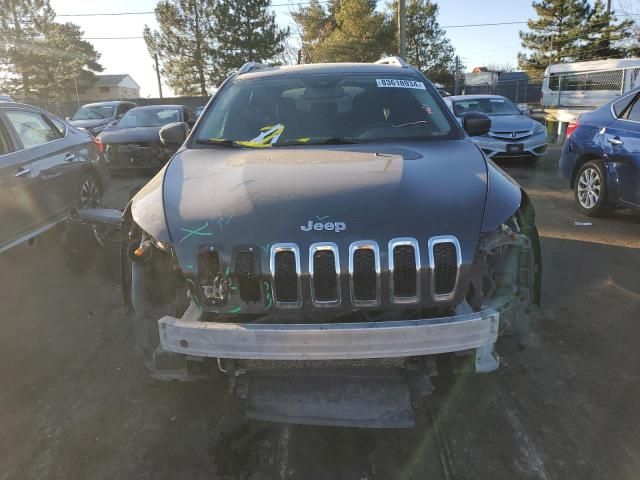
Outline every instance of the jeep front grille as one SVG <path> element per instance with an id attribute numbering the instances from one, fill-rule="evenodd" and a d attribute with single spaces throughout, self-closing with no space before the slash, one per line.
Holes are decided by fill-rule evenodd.
<path id="1" fill-rule="evenodd" d="M 449 236 L 442 236 L 440 237 L 434 237 L 429 240 L 429 256 L 431 276 L 431 294 L 433 299 L 437 301 L 442 301 L 451 299 L 455 293 L 461 260 L 460 247 L 456 238 Z"/>
<path id="2" fill-rule="evenodd" d="M 349 264 L 351 296 L 352 303 L 357 306 L 375 306 L 380 304 L 380 299 L 381 295 L 380 288 L 380 256 L 378 243 L 369 241 L 362 241 L 352 243 L 349 250 Z"/>
<path id="3" fill-rule="evenodd" d="M 415 303 L 420 301 L 420 257 L 418 243 L 415 239 L 409 238 L 400 238 L 389 241 L 389 261 L 390 287 L 390 294 L 392 302 L 397 303 Z"/>
<path id="4" fill-rule="evenodd" d="M 340 303 L 340 285 L 339 276 L 340 268 L 337 245 L 330 243 L 317 243 L 310 246 L 309 263 L 309 270 L 311 286 L 311 294 L 313 303 L 317 306 L 322 306 L 335 305 Z"/>
<path id="5" fill-rule="evenodd" d="M 270 266 L 274 282 L 274 299 L 277 305 L 281 307 L 297 307 L 302 304 L 302 300 L 300 278 L 300 253 L 296 244 L 278 244 L 271 247 L 271 259 Z"/>
<path id="6" fill-rule="evenodd" d="M 243 301 L 250 302 L 255 302 L 259 301 L 261 297 L 260 284 L 260 280 L 257 274 L 256 255 L 252 249 L 247 251 L 241 251 L 236 254 L 235 261 L 235 271 L 238 278 L 238 284 L 240 297 Z"/>
<path id="7" fill-rule="evenodd" d="M 420 243 L 415 238 L 396 238 L 389 241 L 387 253 L 388 271 L 388 301 L 397 304 L 418 304 L 426 293 L 422 291 L 422 269 Z M 382 302 L 382 285 L 381 254 L 378 244 L 373 241 L 364 240 L 351 243 L 348 250 L 348 286 L 351 303 L 355 306 L 379 306 Z M 304 285 L 305 291 L 310 291 L 312 304 L 317 307 L 327 307 L 340 305 L 342 300 L 341 276 L 342 272 L 338 246 L 334 243 L 317 243 L 310 246 L 307 258 L 308 263 L 309 283 Z M 444 301 L 452 299 L 456 292 L 461 264 L 461 250 L 458 240 L 452 236 L 440 236 L 429 239 L 427 243 L 430 275 L 426 295 L 435 301 Z M 302 305 L 301 256 L 299 247 L 294 244 L 276 244 L 271 247 L 270 264 L 274 302 L 279 307 L 298 307 Z"/>

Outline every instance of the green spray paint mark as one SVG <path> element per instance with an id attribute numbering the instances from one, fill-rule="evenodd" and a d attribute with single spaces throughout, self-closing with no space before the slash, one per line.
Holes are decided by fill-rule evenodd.
<path id="1" fill-rule="evenodd" d="M 208 221 L 197 229 L 192 230 L 184 228 L 179 229 L 187 234 L 177 243 L 181 243 L 192 236 L 213 236 L 212 232 L 205 231 L 208 227 Z"/>
<path id="2" fill-rule="evenodd" d="M 228 311 L 230 312 L 228 313 L 239 313 L 241 311 L 241 307 L 237 307 Z"/>

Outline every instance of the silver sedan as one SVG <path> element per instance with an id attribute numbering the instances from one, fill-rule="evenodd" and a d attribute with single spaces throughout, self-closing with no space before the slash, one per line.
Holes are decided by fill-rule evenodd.
<path id="1" fill-rule="evenodd" d="M 471 138 L 483 151 L 486 155 L 495 160 L 502 158 L 524 158 L 528 160 L 535 161 L 546 153 L 547 145 L 547 133 L 545 127 L 522 112 L 506 97 L 495 95 L 464 95 L 445 97 L 444 101 L 459 121 L 463 113 L 473 111 L 484 113 L 491 117 L 492 123 L 490 132 L 484 135 Z"/>

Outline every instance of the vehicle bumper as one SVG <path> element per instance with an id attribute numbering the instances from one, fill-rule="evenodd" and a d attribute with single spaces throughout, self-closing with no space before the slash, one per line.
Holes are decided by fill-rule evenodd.
<path id="1" fill-rule="evenodd" d="M 559 163 L 559 170 L 562 177 L 569 182 L 571 187 L 572 187 L 571 183 L 577 158 L 577 153 L 572 147 L 570 139 L 567 139 L 564 144 L 563 147 Z"/>
<path id="2" fill-rule="evenodd" d="M 488 136 L 476 137 L 472 137 L 472 140 L 482 149 L 485 154 L 491 158 L 520 157 L 538 157 L 544 155 L 547 149 L 547 140 L 546 133 L 534 135 L 524 141 L 513 141 L 513 142 L 494 139 Z M 522 145 L 521 150 L 517 151 L 510 151 L 508 145 Z"/>
<path id="3" fill-rule="evenodd" d="M 97 171 L 102 188 L 102 194 L 104 195 L 110 184 L 111 180 L 111 176 L 107 162 L 105 158 L 100 158 L 96 165 L 96 171 Z"/>
<path id="4" fill-rule="evenodd" d="M 429 355 L 477 349 L 490 353 L 498 336 L 499 314 L 496 310 L 488 309 L 473 313 L 433 319 L 353 323 L 297 324 L 249 324 L 206 322 L 197 321 L 200 312 L 190 307 L 182 318 L 166 316 L 158 320 L 161 348 L 167 351 L 191 356 L 204 357 L 256 360 L 333 360 L 389 358 Z"/>

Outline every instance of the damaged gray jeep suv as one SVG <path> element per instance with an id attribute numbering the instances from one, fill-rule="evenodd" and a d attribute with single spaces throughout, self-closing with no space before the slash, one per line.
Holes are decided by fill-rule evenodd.
<path id="1" fill-rule="evenodd" d="M 491 119 L 479 112 L 464 114 L 460 127 L 431 83 L 417 70 L 394 57 L 371 64 L 331 64 L 278 67 L 247 64 L 223 83 L 188 136 L 184 124 L 167 124 L 160 133 L 164 144 L 182 146 L 165 167 L 135 195 L 123 212 L 80 210 L 75 222 L 110 225 L 122 232 L 122 279 L 125 302 L 133 320 L 136 341 L 152 374 L 157 378 L 186 380 L 226 374 L 232 393 L 245 401 L 249 418 L 300 423 L 384 427 L 413 425 L 413 408 L 432 390 L 431 377 L 450 373 L 462 364 L 478 372 L 491 372 L 500 366 L 495 344 L 503 336 L 522 348 L 527 344 L 531 308 L 539 303 L 540 252 L 532 205 L 520 187 L 485 156 L 469 137 L 489 132 Z"/>

